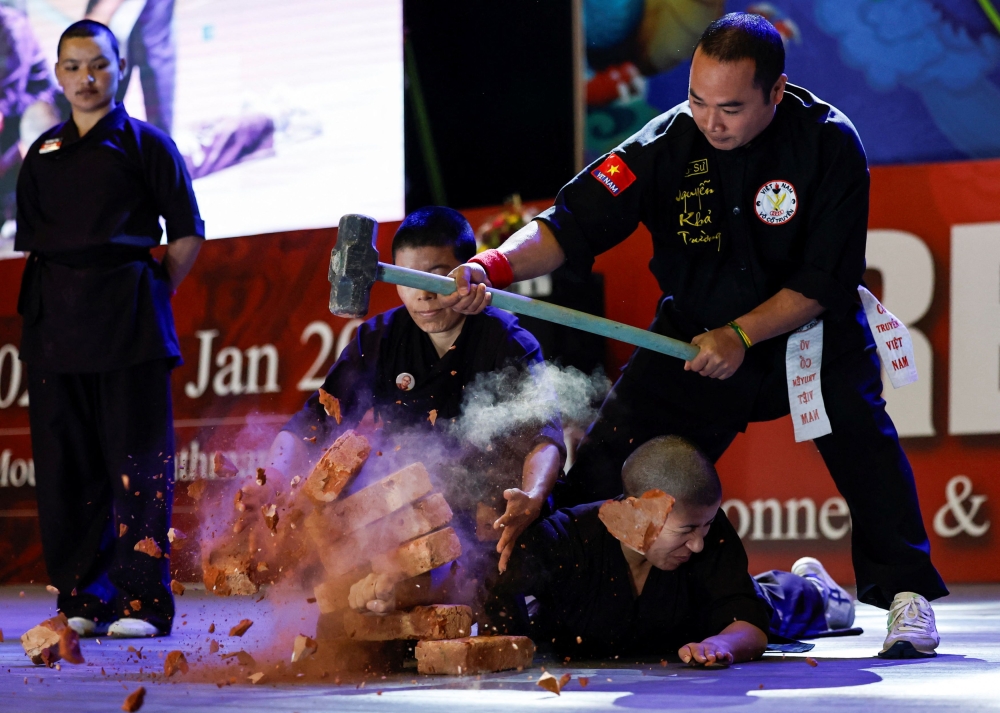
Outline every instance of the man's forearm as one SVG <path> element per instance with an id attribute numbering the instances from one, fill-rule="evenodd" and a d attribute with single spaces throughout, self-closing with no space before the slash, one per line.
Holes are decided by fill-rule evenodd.
<path id="1" fill-rule="evenodd" d="M 522 490 L 533 498 L 544 499 L 551 493 L 562 467 L 562 458 L 560 450 L 550 442 L 546 442 L 535 447 L 525 459 L 522 472 Z"/>
<path id="2" fill-rule="evenodd" d="M 299 437 L 288 431 L 280 431 L 273 441 L 268 454 L 267 468 L 277 470 L 284 476 L 289 476 L 296 467 L 306 460 L 306 450 Z"/>
<path id="3" fill-rule="evenodd" d="M 189 236 L 172 241 L 168 244 L 163 263 L 171 282 L 172 287 L 175 291 L 190 271 L 200 251 L 204 239 L 194 236 Z"/>
<path id="4" fill-rule="evenodd" d="M 510 263 L 516 281 L 530 279 L 554 272 L 565 260 L 565 254 L 551 230 L 543 221 L 532 221 L 505 241 L 499 249 L 507 258 Z"/>
<path id="5" fill-rule="evenodd" d="M 794 330 L 821 314 L 825 310 L 820 303 L 797 292 L 784 288 L 771 298 L 736 321 L 754 344 Z"/>

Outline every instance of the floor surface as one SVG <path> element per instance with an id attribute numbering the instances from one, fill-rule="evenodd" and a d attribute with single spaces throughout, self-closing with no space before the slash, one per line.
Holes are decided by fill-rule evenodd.
<path id="1" fill-rule="evenodd" d="M 64 664 L 59 670 L 33 666 L 25 657 L 18 638 L 27 629 L 54 613 L 55 597 L 42 587 L 0 587 L 0 627 L 6 642 L 0 644 L 0 710 L 10 713 L 71 710 L 75 713 L 119 711 L 126 694 L 142 684 L 147 690 L 144 713 L 182 709 L 187 713 L 241 711 L 297 712 L 326 711 L 495 711 L 499 713 L 558 710 L 605 711 L 626 709 L 804 711 L 841 709 L 877 711 L 970 710 L 1000 709 L 1000 585 L 958 587 L 935 607 L 942 643 L 937 658 L 893 663 L 874 658 L 884 635 L 884 612 L 859 604 L 856 623 L 866 630 L 860 637 L 819 640 L 809 656 L 817 665 L 809 665 L 805 655 L 767 655 L 764 660 L 717 671 L 695 670 L 676 664 L 632 664 L 547 665 L 557 677 L 569 672 L 573 678 L 559 697 L 537 687 L 540 665 L 530 670 L 477 677 L 430 677 L 412 673 L 367 679 L 361 688 L 358 680 L 250 684 L 234 658 L 223 663 L 219 656 L 242 649 L 262 659 L 274 641 L 290 652 L 293 635 L 315 629 L 315 605 L 304 603 L 276 608 L 269 596 L 261 601 L 215 598 L 192 586 L 178 602 L 179 622 L 172 637 L 148 640 L 85 640 L 81 646 L 87 663 L 79 666 Z M 174 649 L 184 650 L 192 664 L 192 673 L 162 680 L 163 654 Z M 230 627 L 246 617 L 255 623 L 242 639 L 227 636 Z M 239 673 L 239 684 L 220 687 L 211 680 L 225 680 L 230 673 Z M 221 644 L 219 653 L 209 655 L 210 638 Z M 142 660 L 127 647 L 142 648 Z M 586 688 L 580 687 L 579 676 L 589 678 Z M 216 623 L 216 633 L 208 634 L 210 623 Z"/>

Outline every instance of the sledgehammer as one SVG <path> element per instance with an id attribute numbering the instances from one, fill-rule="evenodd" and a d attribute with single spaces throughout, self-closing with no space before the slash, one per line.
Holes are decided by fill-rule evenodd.
<path id="1" fill-rule="evenodd" d="M 431 274 L 380 262 L 376 248 L 377 222 L 371 217 L 349 213 L 340 219 L 337 241 L 331 255 L 328 276 L 331 286 L 329 309 L 334 315 L 360 318 L 368 313 L 371 288 L 376 280 L 445 295 L 452 294 L 457 288 L 453 278 Z M 502 309 L 589 332 L 686 360 L 691 360 L 698 354 L 698 348 L 688 343 L 614 321 L 516 294 L 491 288 L 493 306 Z"/>

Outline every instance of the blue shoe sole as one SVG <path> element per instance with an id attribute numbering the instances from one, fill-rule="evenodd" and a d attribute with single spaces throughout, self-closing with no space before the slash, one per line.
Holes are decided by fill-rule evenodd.
<path id="1" fill-rule="evenodd" d="M 879 653 L 878 657 L 884 659 L 911 659 L 932 658 L 937 656 L 936 652 L 926 653 L 917 650 L 910 642 L 904 641 L 897 641 L 887 650 Z"/>

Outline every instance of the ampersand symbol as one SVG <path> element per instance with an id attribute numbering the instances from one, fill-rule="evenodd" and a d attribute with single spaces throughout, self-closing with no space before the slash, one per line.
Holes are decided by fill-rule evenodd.
<path id="1" fill-rule="evenodd" d="M 985 534 L 991 525 L 989 519 L 980 525 L 975 524 L 974 520 L 981 506 L 988 498 L 984 495 L 972 495 L 972 483 L 970 478 L 964 475 L 957 475 L 949 480 L 945 489 L 947 502 L 938 510 L 933 521 L 934 530 L 941 537 L 950 538 L 964 532 L 973 537 L 979 537 Z M 957 525 L 949 525 L 945 519 L 950 512 Z M 964 503 L 968 498 L 968 510 Z"/>

